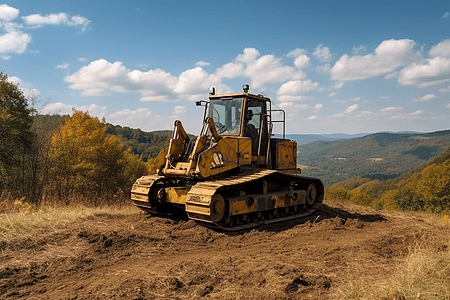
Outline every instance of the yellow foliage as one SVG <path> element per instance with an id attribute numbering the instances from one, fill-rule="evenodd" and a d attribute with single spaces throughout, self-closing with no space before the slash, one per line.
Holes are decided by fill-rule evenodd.
<path id="1" fill-rule="evenodd" d="M 24 202 L 25 198 L 23 198 L 19 200 L 16 200 L 13 202 L 14 208 L 20 212 L 24 213 L 28 213 L 32 211 L 33 211 L 33 207 L 31 204 Z"/>
<path id="2" fill-rule="evenodd" d="M 65 118 L 65 124 L 52 137 L 49 155 L 53 163 L 53 174 L 56 178 L 56 189 L 62 198 L 70 197 L 72 193 L 95 193 L 99 198 L 105 194 L 114 194 L 120 190 L 128 193 L 133 182 L 139 177 L 146 173 L 145 164 L 129 150 L 124 150 L 124 143 L 116 136 L 107 136 L 105 120 L 100 121 L 97 117 L 91 117 L 88 112 L 74 111 L 72 117 Z"/>

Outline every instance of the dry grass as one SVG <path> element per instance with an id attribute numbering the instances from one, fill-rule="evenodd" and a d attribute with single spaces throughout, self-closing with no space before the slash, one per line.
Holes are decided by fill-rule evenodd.
<path id="1" fill-rule="evenodd" d="M 32 229 L 48 225 L 54 225 L 66 222 L 71 222 L 81 218 L 88 218 L 100 213 L 115 214 L 134 214 L 140 211 L 131 203 L 115 206 L 88 207 L 80 204 L 74 204 L 67 206 L 43 205 L 39 208 L 37 208 L 20 200 L 16 200 L 9 204 L 8 210 L 0 214 L 0 239 L 8 240 L 18 235 L 29 233 Z"/>
<path id="2" fill-rule="evenodd" d="M 398 300 L 415 299 L 446 300 L 450 299 L 450 255 L 449 248 L 436 247 L 435 242 L 416 241 L 415 245 L 412 246 L 406 258 L 400 261 L 392 274 L 386 274 L 386 278 L 374 278 L 369 276 L 362 270 L 363 266 L 350 266 L 348 274 L 350 275 L 348 282 L 339 289 L 339 299 L 369 299 Z"/>

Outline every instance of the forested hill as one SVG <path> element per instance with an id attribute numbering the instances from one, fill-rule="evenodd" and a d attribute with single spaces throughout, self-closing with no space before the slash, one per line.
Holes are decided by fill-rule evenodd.
<path id="1" fill-rule="evenodd" d="M 427 133 L 377 133 L 357 138 L 332 141 L 316 141 L 308 144 L 298 145 L 298 164 L 303 165 L 302 173 L 307 176 L 319 177 L 327 185 L 354 177 L 367 177 L 373 179 L 386 179 L 393 178 L 424 165 L 431 159 L 450 147 L 450 130 Z"/>
<path id="2" fill-rule="evenodd" d="M 172 131 L 168 130 L 159 131 L 145 132 L 140 129 L 135 129 L 118 125 L 107 124 L 107 133 L 109 134 L 116 135 L 122 139 L 125 143 L 127 147 L 131 147 L 133 152 L 141 157 L 141 160 L 146 161 L 150 158 L 155 158 L 163 148 L 168 146 L 172 133 Z"/>
<path id="3" fill-rule="evenodd" d="M 147 132 L 137 129 L 106 123 L 107 128 L 106 132 L 107 134 L 116 135 L 123 140 L 127 148 L 131 147 L 133 153 L 140 156 L 141 160 L 146 161 L 150 158 L 155 158 L 163 148 L 168 146 L 172 134 L 172 130 L 167 130 Z M 45 132 L 51 132 L 57 129 L 60 125 L 64 124 L 64 118 L 69 117 L 68 115 L 37 115 L 36 117 L 37 123 L 41 124 L 41 130 Z"/>

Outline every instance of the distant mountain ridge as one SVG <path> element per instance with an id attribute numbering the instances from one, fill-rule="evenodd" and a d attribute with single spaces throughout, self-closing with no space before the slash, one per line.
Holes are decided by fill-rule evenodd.
<path id="1" fill-rule="evenodd" d="M 289 134 L 285 135 L 285 138 L 296 141 L 298 145 L 304 144 L 316 141 L 330 141 L 342 139 L 348 139 L 362 137 L 373 134 L 375 133 L 360 133 L 354 134 L 336 133 L 331 134 Z M 407 131 L 403 131 L 401 132 L 389 132 L 387 133 L 406 134 L 421 134 L 417 132 Z M 275 134 L 275 138 L 282 138 L 282 134 Z"/>
<path id="2" fill-rule="evenodd" d="M 304 166 L 302 171 L 303 175 L 321 178 L 324 183 L 328 185 L 357 176 L 375 179 L 387 179 L 396 177 L 419 167 L 443 152 L 450 148 L 450 129 L 427 133 L 401 133 L 381 132 L 353 138 L 334 140 L 319 140 L 308 143 L 299 144 L 297 162 Z"/>

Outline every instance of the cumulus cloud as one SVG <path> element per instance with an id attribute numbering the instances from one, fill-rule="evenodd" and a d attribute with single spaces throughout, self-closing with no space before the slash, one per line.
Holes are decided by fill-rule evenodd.
<path id="1" fill-rule="evenodd" d="M 23 32 L 23 24 L 14 21 L 19 15 L 19 10 L 6 4 L 2 4 L 0 7 L 0 27 L 3 31 L 0 35 L 0 53 L 3 53 L 2 58 L 6 60 L 12 57 L 7 53 L 13 53 L 20 54 L 25 52 L 32 40 L 31 36 L 28 34 Z M 82 16 L 74 16 L 70 17 L 64 13 L 57 14 L 52 14 L 44 16 L 37 14 L 22 17 L 23 23 L 28 26 L 33 27 L 41 27 L 46 24 L 61 25 L 80 27 L 83 31 L 87 29 L 89 24 L 91 21 Z"/>
<path id="2" fill-rule="evenodd" d="M 135 110 L 125 109 L 122 110 L 109 115 L 110 118 L 115 119 L 119 118 L 122 119 L 129 119 L 127 120 L 136 119 L 140 119 L 147 118 L 152 116 L 152 111 L 146 108 L 139 108 Z"/>
<path id="3" fill-rule="evenodd" d="M 429 52 L 430 58 L 419 61 L 411 64 L 401 70 L 399 75 L 398 82 L 403 85 L 410 86 L 416 86 L 420 88 L 428 87 L 434 85 L 445 83 L 450 81 L 450 39 L 446 39 L 431 48 Z"/>
<path id="4" fill-rule="evenodd" d="M 331 61 L 332 57 L 330 51 L 328 47 L 324 47 L 323 44 L 319 44 L 315 49 L 313 53 L 312 53 L 313 55 L 318 61 L 323 62 L 327 62 Z"/>
<path id="5" fill-rule="evenodd" d="M 19 30 L 6 29 L 6 33 L 0 36 L 0 53 L 13 53 L 20 54 L 25 52 L 28 46 L 31 41 L 31 36 Z"/>
<path id="6" fill-rule="evenodd" d="M 317 114 L 323 107 L 323 104 L 316 104 L 314 108 L 314 110 Z"/>
<path id="7" fill-rule="evenodd" d="M 304 49 L 296 48 L 296 49 L 288 53 L 287 56 L 290 57 L 294 58 L 294 65 L 299 69 L 305 68 L 305 67 L 309 66 L 310 62 L 310 58 L 307 55 L 307 51 Z"/>
<path id="8" fill-rule="evenodd" d="M 63 69 L 68 69 L 70 65 L 69 63 L 63 63 L 58 65 L 54 68 Z"/>
<path id="9" fill-rule="evenodd" d="M 407 67 L 401 70 L 399 75 L 398 82 L 403 85 L 410 86 L 416 86 L 420 88 L 424 88 L 430 86 L 443 83 L 450 81 L 450 58 L 440 57 L 433 57 L 433 58 L 424 60 L 423 62 L 418 63 L 414 63 Z"/>
<path id="10" fill-rule="evenodd" d="M 333 97 L 337 95 L 337 93 L 335 92 L 331 92 L 329 95 L 329 97 Z"/>
<path id="11" fill-rule="evenodd" d="M 251 48 L 246 48 L 233 61 L 218 68 L 215 72 L 210 74 L 199 66 L 183 71 L 178 77 L 159 69 L 150 70 L 146 72 L 127 69 L 120 60 L 112 63 L 104 59 L 98 59 L 81 68 L 74 73 L 65 77 L 65 81 L 71 83 L 70 88 L 82 90 L 81 95 L 98 96 L 108 95 L 114 92 L 135 92 L 141 94 L 140 101 L 196 100 L 204 95 L 205 91 L 211 86 L 215 86 L 222 93 L 229 92 L 230 88 L 221 81 L 230 78 L 249 78 L 252 90 L 262 89 L 264 85 L 289 81 L 297 82 L 296 87 L 298 91 L 305 92 L 318 87 L 318 83 L 314 83 L 309 80 L 303 82 L 299 80 L 306 75 L 296 67 L 285 65 L 281 58 L 270 55 L 261 55 L 258 50 Z"/>
<path id="12" fill-rule="evenodd" d="M 450 57 L 450 39 L 447 39 L 443 41 L 432 47 L 429 52 L 430 57 Z"/>
<path id="13" fill-rule="evenodd" d="M 382 109 L 379 111 L 383 114 L 387 114 L 402 110 L 404 108 L 400 107 L 387 107 Z"/>
<path id="14" fill-rule="evenodd" d="M 320 84 L 309 79 L 304 81 L 301 80 L 289 81 L 285 83 L 278 89 L 277 94 L 277 99 L 282 102 L 285 101 L 297 101 L 306 99 L 304 94 L 314 90 L 320 89 Z"/>
<path id="15" fill-rule="evenodd" d="M 338 118 L 343 117 L 347 115 L 353 114 L 354 113 L 358 110 L 359 106 L 358 104 L 354 104 L 350 106 L 342 113 L 337 113 L 332 115 L 331 118 Z"/>
<path id="16" fill-rule="evenodd" d="M 359 106 L 357 105 L 359 104 L 356 104 L 349 106 L 344 113 L 351 113 L 357 110 Z"/>
<path id="17" fill-rule="evenodd" d="M 209 66 L 211 64 L 208 62 L 202 61 L 198 61 L 195 65 L 199 67 Z"/>
<path id="18" fill-rule="evenodd" d="M 77 15 L 70 17 L 65 13 L 59 13 L 57 14 L 51 14 L 43 16 L 40 14 L 34 14 L 22 17 L 26 25 L 32 27 L 41 27 L 45 25 L 64 25 L 68 26 L 81 27 L 82 31 L 86 31 L 91 21 L 85 17 Z"/>
<path id="19" fill-rule="evenodd" d="M 341 57 L 330 70 L 331 80 L 348 81 L 358 80 L 385 75 L 392 73 L 402 66 L 419 57 L 421 53 L 415 53 L 413 49 L 415 45 L 414 41 L 407 39 L 396 40 L 392 39 L 383 41 L 375 50 L 374 54 L 368 54 L 363 56 L 359 55 L 350 56 L 346 54 Z"/>
<path id="20" fill-rule="evenodd" d="M 106 113 L 106 106 L 101 106 L 94 104 L 80 106 L 76 105 L 65 104 L 61 102 L 57 102 L 55 103 L 51 103 L 46 105 L 41 109 L 40 114 L 50 114 L 71 115 L 73 109 L 81 111 L 88 111 L 90 115 L 95 116 L 101 118 L 105 117 Z"/>
<path id="21" fill-rule="evenodd" d="M 390 119 L 405 119 L 414 120 L 421 119 L 423 114 L 425 114 L 425 111 L 423 110 L 419 110 L 409 113 L 402 113 L 395 115 L 391 116 Z"/>
<path id="22" fill-rule="evenodd" d="M 1 4 L 0 7 L 0 20 L 7 21 L 11 21 L 18 17 L 20 11 L 17 9 L 10 6 L 6 4 Z"/>
<path id="23" fill-rule="evenodd" d="M 443 16 L 443 18 L 447 18 L 450 14 L 449 12 L 445 12 Z"/>
<path id="24" fill-rule="evenodd" d="M 172 114 L 170 117 L 171 119 L 178 118 L 179 118 L 187 113 L 187 111 L 186 106 L 184 106 L 178 105 L 174 107 Z"/>
<path id="25" fill-rule="evenodd" d="M 433 94 L 427 94 L 422 97 L 418 98 L 413 98 L 412 101 L 415 102 L 424 102 L 429 101 L 435 98 L 437 98 L 437 96 Z"/>
<path id="26" fill-rule="evenodd" d="M 317 115 L 313 115 L 309 117 L 308 116 L 307 120 L 315 120 L 319 117 Z"/>
<path id="27" fill-rule="evenodd" d="M 355 55 L 361 55 L 366 53 L 367 52 L 365 47 L 362 45 L 358 46 L 360 47 L 353 47 L 352 49 L 352 53 Z"/>

